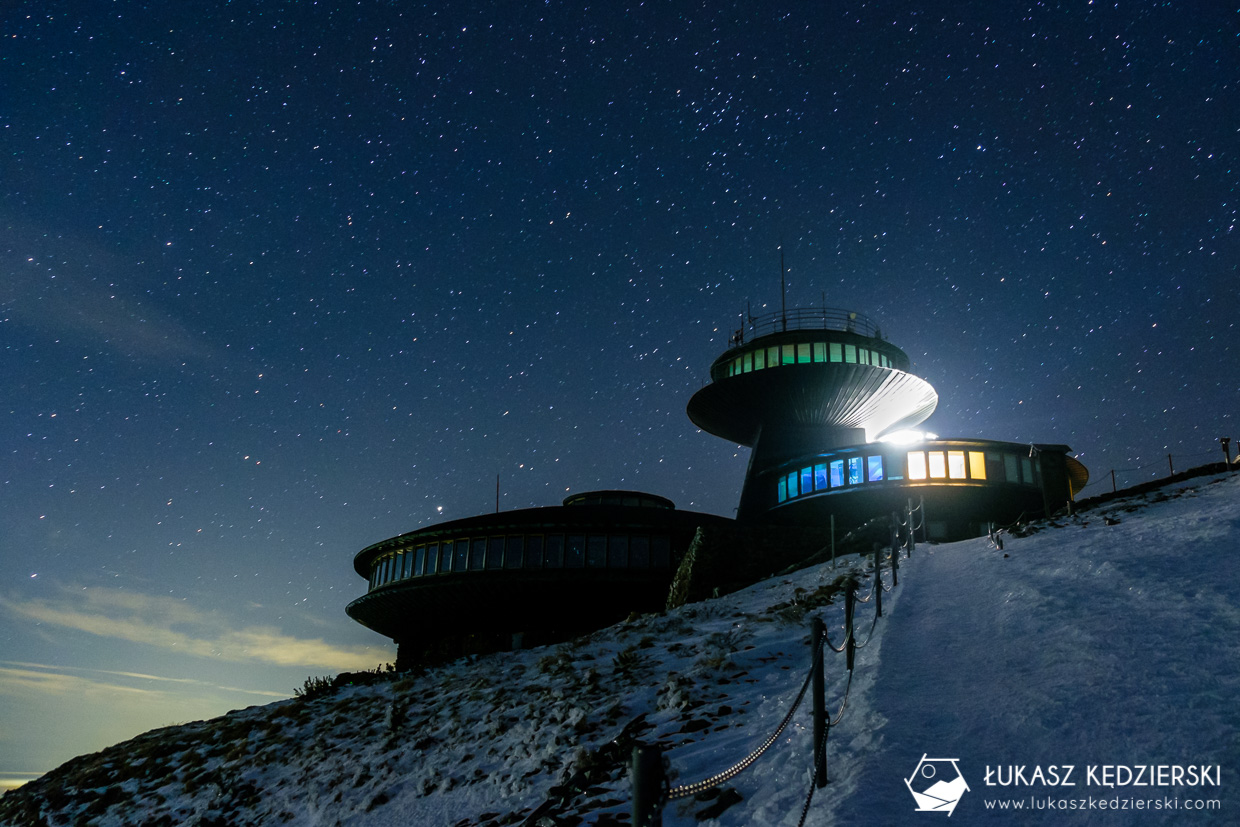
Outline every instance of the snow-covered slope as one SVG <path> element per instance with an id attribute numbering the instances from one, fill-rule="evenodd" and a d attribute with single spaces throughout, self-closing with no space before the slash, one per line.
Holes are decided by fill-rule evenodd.
<path id="1" fill-rule="evenodd" d="M 1236 823 L 1240 818 L 1240 716 L 1236 704 L 1240 670 L 1240 477 L 1202 477 L 1048 525 L 995 549 L 985 540 L 919 548 L 901 567 L 899 586 L 883 596 L 884 614 L 858 658 L 847 707 L 827 742 L 831 784 L 815 794 L 806 824 L 932 823 L 946 814 L 920 813 L 905 783 L 923 757 L 956 759 L 967 786 L 950 823 Z M 773 733 L 795 699 L 809 668 L 809 618 L 822 615 L 838 642 L 843 609 L 834 585 L 850 566 L 815 566 L 722 598 L 613 627 L 567 645 L 461 661 L 417 675 L 236 712 L 224 718 L 153 732 L 95 755 L 85 756 L 0 799 L 0 824 L 195 825 L 439 825 L 628 823 L 629 792 L 625 764 L 634 739 L 664 747 L 676 784 L 700 780 L 738 761 Z M 760 760 L 709 799 L 672 801 L 665 810 L 665 825 L 692 824 L 716 807 L 720 825 L 796 825 L 810 784 L 809 702 Z M 1217 767 L 1219 786 L 1107 788 L 1087 785 L 1087 767 L 1165 765 Z M 1218 810 L 995 811 L 996 802 L 1048 798 L 1218 800 Z M 1076 787 L 986 785 L 1017 767 L 1069 766 Z M 836 715 L 848 681 L 843 655 L 826 652 L 828 709 Z M 864 640 L 874 611 L 872 602 L 858 608 L 859 637 Z"/>

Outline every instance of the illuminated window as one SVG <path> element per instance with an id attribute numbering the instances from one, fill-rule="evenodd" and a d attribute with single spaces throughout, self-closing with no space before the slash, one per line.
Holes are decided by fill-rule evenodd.
<path id="1" fill-rule="evenodd" d="M 798 363 L 809 363 L 811 360 L 811 345 L 808 343 L 802 343 L 797 345 L 797 359 Z"/>
<path id="2" fill-rule="evenodd" d="M 757 370 L 764 369 L 766 365 L 765 360 L 765 349 L 759 349 L 753 352 L 753 361 L 754 369 Z"/>
<path id="3" fill-rule="evenodd" d="M 766 363 L 768 367 L 773 367 L 778 366 L 779 362 L 780 350 L 778 346 L 774 346 L 766 348 Z"/>
<path id="4" fill-rule="evenodd" d="M 795 345 L 791 344 L 782 345 L 782 363 L 786 365 L 795 363 Z"/>
<path id="5" fill-rule="evenodd" d="M 881 481 L 884 479 L 883 456 L 868 456 L 867 461 L 868 480 L 873 481 Z"/>
<path id="6" fill-rule="evenodd" d="M 787 485 L 788 497 L 791 498 L 798 496 L 798 474 L 794 471 L 787 474 Z"/>
<path id="7" fill-rule="evenodd" d="M 986 480 L 985 460 L 983 452 L 975 451 L 969 452 L 969 467 L 970 477 L 974 479 Z"/>
<path id="8" fill-rule="evenodd" d="M 826 362 L 826 344 L 822 342 L 817 342 L 813 344 L 813 362 Z"/>
<path id="9" fill-rule="evenodd" d="M 777 490 L 777 502 L 783 503 L 787 498 L 787 489 L 786 478 L 781 475 L 778 481 Z"/>
<path id="10" fill-rule="evenodd" d="M 801 469 L 800 474 L 800 490 L 802 494 L 813 492 L 813 467 L 806 467 Z"/>
<path id="11" fill-rule="evenodd" d="M 930 479 L 940 479 L 946 477 L 946 461 L 944 453 L 940 451 L 928 452 L 929 472 Z"/>
<path id="12" fill-rule="evenodd" d="M 857 361 L 856 349 L 855 345 L 847 344 L 844 347 L 844 361 L 847 363 L 856 363 Z"/>
<path id="13" fill-rule="evenodd" d="M 844 460 L 834 460 L 829 463 L 830 473 L 830 484 L 833 489 L 844 485 Z"/>
<path id="14" fill-rule="evenodd" d="M 948 467 L 948 476 L 952 479 L 962 479 L 966 478 L 965 463 L 965 456 L 963 451 L 950 451 L 947 453 Z"/>
<path id="15" fill-rule="evenodd" d="M 870 364 L 870 351 L 867 349 L 859 349 L 858 354 L 858 362 L 861 364 Z"/>
<path id="16" fill-rule="evenodd" d="M 504 567 L 507 569 L 513 569 L 522 567 L 524 554 L 524 543 L 525 539 L 523 535 L 514 535 L 506 538 L 504 553 Z"/>
<path id="17" fill-rule="evenodd" d="M 824 490 L 828 488 L 828 480 L 827 465 L 825 464 L 818 464 L 814 466 L 814 490 Z"/>
<path id="18" fill-rule="evenodd" d="M 842 351 L 842 347 L 841 343 L 830 343 L 829 348 L 829 361 L 832 362 L 838 363 L 843 361 Z"/>
<path id="19" fill-rule="evenodd" d="M 864 482 L 863 469 L 863 457 L 850 457 L 848 460 L 848 481 L 850 485 L 857 485 Z"/>
<path id="20" fill-rule="evenodd" d="M 743 372 L 751 372 L 753 368 L 752 359 L 752 353 L 747 353 L 743 355 L 742 368 Z"/>
<path id="21" fill-rule="evenodd" d="M 925 453 L 917 451 L 907 453 L 908 469 L 908 476 L 910 480 L 923 480 L 927 479 L 927 471 Z"/>
<path id="22" fill-rule="evenodd" d="M 734 358 L 732 366 L 732 375 L 739 375 L 742 371 L 742 367 L 743 361 L 741 355 Z"/>
<path id="23" fill-rule="evenodd" d="M 543 565 L 543 553 L 544 547 L 542 535 L 528 535 L 525 540 L 525 549 L 524 566 L 527 568 L 541 568 Z"/>
<path id="24" fill-rule="evenodd" d="M 1003 455 L 1004 463 L 1005 478 L 1007 482 L 1019 482 L 1018 462 L 1016 455 L 1006 453 Z"/>

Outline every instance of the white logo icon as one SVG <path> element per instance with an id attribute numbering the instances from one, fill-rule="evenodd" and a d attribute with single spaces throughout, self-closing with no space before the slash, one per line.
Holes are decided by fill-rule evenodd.
<path id="1" fill-rule="evenodd" d="M 969 788 L 958 767 L 956 758 L 930 758 L 925 753 L 913 773 L 904 781 L 918 804 L 917 812 L 946 812 L 950 817 L 961 797 Z"/>

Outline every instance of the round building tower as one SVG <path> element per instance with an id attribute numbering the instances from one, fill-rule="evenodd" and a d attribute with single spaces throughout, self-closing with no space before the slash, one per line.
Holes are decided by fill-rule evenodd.
<path id="1" fill-rule="evenodd" d="M 910 372 L 910 360 L 902 350 L 884 339 L 873 321 L 857 313 L 831 308 L 799 309 L 752 319 L 748 331 L 742 329 L 733 338 L 734 345 L 714 361 L 710 370 L 711 383 L 697 392 L 688 403 L 687 414 L 700 429 L 753 449 L 738 511 L 739 519 L 751 518 L 768 511 L 769 491 L 760 481 L 792 459 L 842 446 L 872 442 L 886 434 L 918 425 L 934 412 L 939 398 L 928 382 Z"/>

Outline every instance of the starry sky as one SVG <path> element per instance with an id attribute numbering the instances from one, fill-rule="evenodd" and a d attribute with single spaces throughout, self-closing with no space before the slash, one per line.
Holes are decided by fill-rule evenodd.
<path id="1" fill-rule="evenodd" d="M 941 435 L 1069 444 L 1105 489 L 1115 468 L 1121 485 L 1221 457 L 1217 437 L 1237 437 L 1240 178 L 1240 11 L 1214 2 L 726 2 L 566 3 L 85 2 L 10 3 L 0 15 L 0 319 L 4 388 L 0 476 L 0 782 L 29 776 L 147 729 L 288 696 L 307 677 L 393 661 L 394 647 L 343 614 L 366 585 L 351 567 L 361 547 L 431 522 L 494 510 L 498 475 L 501 509 L 556 504 L 570 491 L 631 487 L 671 497 L 680 507 L 732 515 L 747 451 L 695 430 L 683 410 L 744 314 L 779 308 L 779 251 L 786 257 L 788 304 L 841 306 L 873 317 L 941 395 L 927 428 Z"/>

